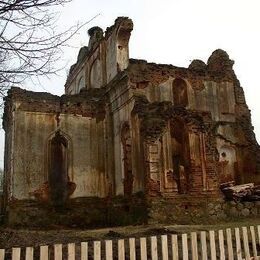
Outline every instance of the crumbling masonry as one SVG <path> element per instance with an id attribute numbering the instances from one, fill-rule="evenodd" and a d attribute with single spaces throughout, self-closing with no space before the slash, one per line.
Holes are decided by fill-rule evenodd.
<path id="1" fill-rule="evenodd" d="M 179 223 L 201 222 L 243 216 L 259 214 L 259 202 L 226 202 L 220 190 L 220 184 L 233 181 L 236 185 L 252 182 L 256 185 L 260 183 L 260 148 L 256 141 L 251 122 L 250 111 L 246 104 L 243 90 L 232 68 L 233 62 L 225 51 L 218 49 L 213 52 L 206 64 L 200 60 L 193 60 L 187 69 L 168 65 L 149 63 L 143 60 L 129 59 L 128 45 L 133 24 L 129 18 L 121 17 L 104 33 L 100 27 L 94 27 L 89 30 L 89 45 L 80 49 L 77 61 L 71 68 L 65 86 L 65 95 L 60 97 L 46 93 L 36 93 L 13 87 L 5 98 L 4 127 L 6 133 L 5 156 L 4 200 L 3 210 L 8 224 L 13 225 L 48 226 L 52 225 L 85 226 L 107 226 L 154 221 L 158 222 Z M 239 203 L 240 210 L 236 210 Z"/>

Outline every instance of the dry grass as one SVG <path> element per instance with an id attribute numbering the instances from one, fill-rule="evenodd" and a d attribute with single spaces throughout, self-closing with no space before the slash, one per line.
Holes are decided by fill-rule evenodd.
<path id="1" fill-rule="evenodd" d="M 260 218 L 255 219 L 246 219 L 242 221 L 227 222 L 223 222 L 216 225 L 168 225 L 154 224 L 138 226 L 131 226 L 108 228 L 87 230 L 71 229 L 41 230 L 15 229 L 0 227 L 0 248 L 10 248 L 14 246 L 24 247 L 29 246 L 50 245 L 56 243 L 63 243 L 63 244 L 72 242 L 79 243 L 77 242 L 96 240 L 112 239 L 156 235 L 167 234 L 171 233 L 175 234 L 188 233 L 192 231 L 209 230 L 214 230 L 237 227 L 255 225 L 253 226 L 260 225 Z"/>

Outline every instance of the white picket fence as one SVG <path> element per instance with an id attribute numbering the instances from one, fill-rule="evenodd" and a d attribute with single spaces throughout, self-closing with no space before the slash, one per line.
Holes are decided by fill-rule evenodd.
<path id="1" fill-rule="evenodd" d="M 260 225 L 254 226 L 221 230 L 212 230 L 208 231 L 192 232 L 188 234 L 170 234 L 157 236 L 112 240 L 96 241 L 76 243 L 70 243 L 66 245 L 58 244 L 41 246 L 38 248 L 29 247 L 23 248 L 15 247 L 10 250 L 0 249 L 0 260 L 8 259 L 15 260 L 19 260 L 23 259 L 28 260 L 38 259 L 43 260 L 98 260 L 104 259 L 109 260 L 113 259 L 126 260 L 179 260 L 181 259 L 186 260 L 207 260 L 226 259 L 231 260 L 235 259 L 242 260 L 260 259 Z"/>

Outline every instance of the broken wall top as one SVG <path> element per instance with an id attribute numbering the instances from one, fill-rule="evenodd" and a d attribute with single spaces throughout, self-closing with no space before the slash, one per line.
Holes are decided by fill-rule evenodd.
<path id="1" fill-rule="evenodd" d="M 13 87 L 8 91 L 8 95 L 4 98 L 5 104 L 4 114 L 3 119 L 3 123 L 4 129 L 10 117 L 12 112 L 17 110 L 29 112 L 56 113 L 75 114 L 87 117 L 93 117 L 101 119 L 104 118 L 105 112 L 105 103 L 104 90 L 100 89 L 95 89 L 86 91 L 82 91 L 80 94 L 74 95 L 64 95 L 60 97 L 49 93 L 43 92 L 34 92 L 15 87 Z"/>
<path id="2" fill-rule="evenodd" d="M 133 28 L 133 24 L 132 20 L 126 17 L 118 17 L 112 26 L 107 28 L 105 32 L 98 26 L 93 27 L 88 30 L 89 38 L 90 36 L 88 45 L 81 48 L 78 54 L 77 62 L 71 66 L 65 85 L 65 91 L 67 91 L 73 83 L 73 81 L 77 81 L 77 75 L 82 74 L 84 78 L 84 83 L 86 88 L 100 87 L 110 82 L 116 75 L 118 71 L 123 70 L 128 66 L 128 44 L 131 32 Z M 99 77 L 100 82 L 96 83 L 92 86 L 93 77 Z M 95 74 L 100 73 L 100 75 L 93 75 L 93 70 Z"/>
<path id="3" fill-rule="evenodd" d="M 234 61 L 230 59 L 228 55 L 224 50 L 218 49 L 213 52 L 209 58 L 207 64 L 200 60 L 193 60 L 188 68 L 179 67 L 172 65 L 163 64 L 149 63 L 144 60 L 130 59 L 129 66 L 127 69 L 128 74 L 131 79 L 131 82 L 136 83 L 143 82 L 147 81 L 157 85 L 164 81 L 166 81 L 169 77 L 178 78 L 178 77 L 189 80 L 200 79 L 204 81 L 214 81 L 219 82 L 228 81 L 232 82 L 237 80 L 236 76 L 233 70 Z"/>
<path id="4" fill-rule="evenodd" d="M 157 85 L 170 77 L 176 78 L 178 77 L 193 81 L 192 84 L 197 91 L 204 87 L 201 81 L 215 81 L 219 82 L 228 81 L 236 81 L 236 84 L 239 85 L 233 70 L 233 66 L 234 62 L 231 60 L 226 52 L 220 49 L 215 50 L 209 58 L 207 64 L 200 60 L 193 60 L 188 68 L 182 68 L 171 65 L 167 65 L 151 63 L 141 60 L 129 59 L 129 50 L 128 46 L 133 24 L 132 20 L 126 17 L 120 17 L 115 20 L 114 26 L 108 27 L 104 34 L 101 28 L 97 26 L 90 28 L 88 32 L 90 37 L 88 46 L 85 46 L 80 49 L 76 63 L 70 67 L 70 71 L 65 86 L 66 93 L 70 93 L 69 89 L 74 89 L 74 93 L 79 93 L 80 82 L 83 78 L 83 84 L 85 88 L 97 88 L 104 87 L 117 77 L 122 72 L 126 70 L 133 83 L 141 83 L 142 88 L 146 81 L 151 83 Z"/>

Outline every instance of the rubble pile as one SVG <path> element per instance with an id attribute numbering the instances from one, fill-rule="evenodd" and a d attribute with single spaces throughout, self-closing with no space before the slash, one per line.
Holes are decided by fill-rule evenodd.
<path id="1" fill-rule="evenodd" d="M 224 195 L 227 200 L 242 201 L 260 201 L 260 185 L 255 185 L 254 183 L 250 183 L 239 185 L 235 185 L 235 183 L 233 180 L 232 182 L 222 183 L 220 186 L 220 188 Z"/>

